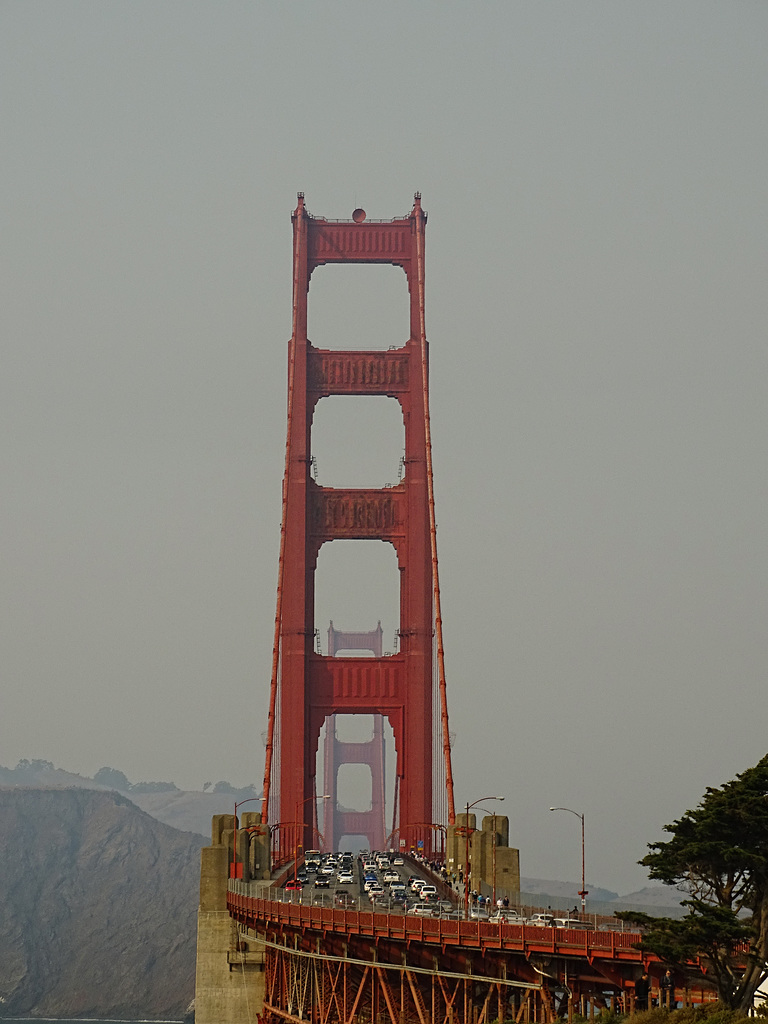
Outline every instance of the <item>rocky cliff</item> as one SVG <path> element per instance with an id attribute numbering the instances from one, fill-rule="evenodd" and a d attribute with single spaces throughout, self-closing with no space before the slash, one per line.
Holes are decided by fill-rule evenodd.
<path id="1" fill-rule="evenodd" d="M 193 996 L 200 848 L 206 841 L 203 836 L 181 832 L 150 817 L 118 793 L 79 789 L 49 790 L 0 789 L 0 1015 L 121 1018 L 180 1018 Z"/>

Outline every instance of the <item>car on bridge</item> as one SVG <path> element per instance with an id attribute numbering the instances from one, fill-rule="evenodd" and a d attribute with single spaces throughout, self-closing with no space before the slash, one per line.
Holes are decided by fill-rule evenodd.
<path id="1" fill-rule="evenodd" d="M 490 918 L 491 923 L 523 924 L 524 920 L 516 910 L 504 909 L 496 911 Z"/>
<path id="2" fill-rule="evenodd" d="M 551 914 L 545 913 L 536 913 L 526 920 L 526 924 L 539 927 L 552 927 L 554 924 L 554 918 Z"/>
<path id="3" fill-rule="evenodd" d="M 428 904 L 421 903 L 417 905 L 413 906 L 412 910 L 408 910 L 407 912 L 419 916 L 431 917 L 434 916 L 434 907 Z"/>
<path id="4" fill-rule="evenodd" d="M 287 891 L 302 891 L 303 887 L 302 883 L 297 879 L 288 879 L 283 887 Z"/>

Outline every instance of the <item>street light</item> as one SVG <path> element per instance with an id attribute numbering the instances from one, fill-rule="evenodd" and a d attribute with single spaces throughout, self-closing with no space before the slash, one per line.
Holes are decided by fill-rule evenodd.
<path id="1" fill-rule="evenodd" d="M 562 810 L 574 814 L 581 822 L 581 837 L 582 859 L 582 886 L 581 891 L 577 894 L 581 897 L 582 915 L 584 917 L 586 913 L 586 896 L 588 893 L 585 886 L 585 848 L 584 813 L 580 813 L 566 807 L 550 807 L 550 811 L 555 811 Z"/>
<path id="2" fill-rule="evenodd" d="M 505 797 L 491 796 L 487 796 L 466 804 L 465 837 L 465 857 L 464 868 L 465 896 L 464 919 L 468 920 L 468 898 L 469 876 L 469 841 L 470 831 L 468 818 L 470 809 L 475 806 L 486 801 L 493 800 L 503 801 Z"/>
<path id="3" fill-rule="evenodd" d="M 301 807 L 305 804 L 313 800 L 324 800 L 332 798 L 330 794 L 325 794 L 319 797 L 313 796 L 297 801 L 295 814 L 296 830 L 296 840 L 294 852 L 295 856 L 294 863 L 294 881 L 297 881 L 298 865 L 298 850 L 300 845 L 299 836 L 303 839 L 303 835 L 304 823 L 299 821 L 299 812 Z"/>

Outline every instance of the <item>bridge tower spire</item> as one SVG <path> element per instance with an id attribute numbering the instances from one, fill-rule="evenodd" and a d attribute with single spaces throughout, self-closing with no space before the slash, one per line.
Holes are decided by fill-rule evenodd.
<path id="1" fill-rule="evenodd" d="M 417 192 L 410 215 L 389 221 L 368 221 L 363 210 L 356 210 L 350 221 L 330 221 L 309 215 L 301 192 L 293 216 L 293 330 L 289 345 L 289 395 L 278 599 L 264 790 L 264 814 L 283 823 L 301 822 L 306 840 L 316 818 L 316 757 L 321 729 L 327 718 L 337 714 L 385 715 L 392 727 L 396 751 L 396 801 L 400 841 L 409 848 L 418 845 L 429 851 L 434 843 L 436 765 L 440 775 L 439 790 L 448 793 L 448 819 L 454 818 L 444 679 L 432 488 L 428 401 L 428 352 L 424 324 L 424 247 L 426 218 Z M 392 656 L 364 657 L 326 657 L 314 651 L 315 573 L 320 546 L 336 539 L 377 539 L 394 545 L 400 576 L 400 649 Z M 410 296 L 410 334 L 403 347 L 342 351 L 317 349 L 309 342 L 307 300 L 311 274 L 318 266 L 342 263 L 391 264 L 403 268 Z M 315 406 L 323 398 L 335 395 L 388 396 L 400 402 L 405 426 L 405 476 L 396 486 L 382 489 L 321 487 L 311 478 L 311 426 Z M 439 691 L 433 688 L 435 633 L 440 677 Z M 433 726 L 439 713 L 442 721 L 442 757 Z M 279 777 L 273 778 L 273 750 L 279 745 Z"/>

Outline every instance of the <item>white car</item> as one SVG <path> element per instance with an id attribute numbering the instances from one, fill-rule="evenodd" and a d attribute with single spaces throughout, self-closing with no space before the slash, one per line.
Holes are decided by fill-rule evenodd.
<path id="1" fill-rule="evenodd" d="M 400 878 L 398 872 L 390 870 L 386 870 L 383 874 L 382 880 L 388 883 L 399 882 Z"/>
<path id="2" fill-rule="evenodd" d="M 342 871 L 337 874 L 337 882 L 341 884 L 354 884 L 354 878 L 352 872 Z"/>
<path id="3" fill-rule="evenodd" d="M 411 890 L 417 893 L 425 886 L 428 885 L 426 881 L 422 879 L 415 879 L 411 884 Z"/>
<path id="4" fill-rule="evenodd" d="M 428 904 L 424 904 L 415 906 L 412 911 L 408 911 L 414 914 L 420 916 L 433 916 L 433 908 Z"/>
<path id="5" fill-rule="evenodd" d="M 515 910 L 503 909 L 495 911 L 490 920 L 494 923 L 523 924 L 523 918 Z"/>
<path id="6" fill-rule="evenodd" d="M 426 900 L 432 897 L 437 897 L 437 890 L 435 886 L 429 884 L 425 884 L 420 888 L 420 892 L 419 894 L 422 900 Z"/>
<path id="7" fill-rule="evenodd" d="M 554 924 L 554 918 L 552 915 L 545 913 L 536 913 L 526 920 L 526 924 L 541 927 L 552 927 Z"/>
<path id="8" fill-rule="evenodd" d="M 403 857 L 399 856 L 396 856 L 392 862 L 394 866 L 402 866 L 404 865 L 404 861 Z"/>

